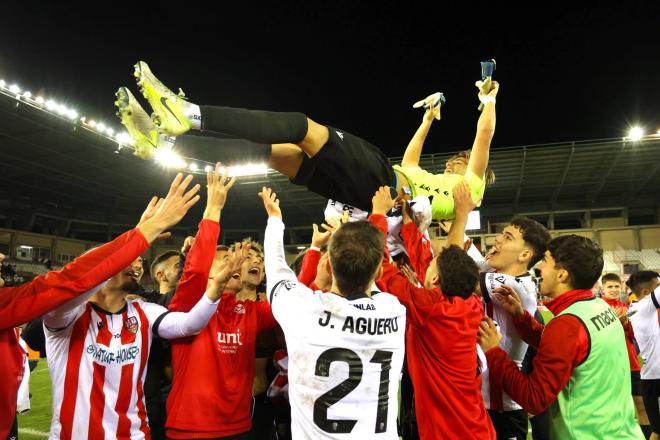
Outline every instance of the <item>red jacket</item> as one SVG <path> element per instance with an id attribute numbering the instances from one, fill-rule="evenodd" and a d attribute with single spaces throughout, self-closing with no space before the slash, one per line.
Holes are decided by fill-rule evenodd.
<path id="1" fill-rule="evenodd" d="M 483 307 L 479 298 L 473 295 L 466 299 L 445 296 L 439 289 L 426 289 L 413 286 L 401 272 L 391 264 L 386 251 L 383 263 L 383 275 L 378 282 L 379 288 L 396 296 L 407 309 L 406 351 L 408 369 L 414 386 L 416 414 L 421 439 L 496 439 L 495 431 L 483 403 L 477 357 L 476 336 L 483 314 Z M 384 216 L 372 215 L 369 220 L 382 231 L 387 233 L 387 224 Z"/>
<path id="2" fill-rule="evenodd" d="M 255 362 L 256 336 L 259 332 L 273 327 L 275 322 L 268 303 L 257 301 L 237 301 L 234 294 L 224 294 L 215 314 L 204 329 L 196 336 L 171 341 L 172 353 L 173 381 L 167 404 L 166 434 L 170 438 L 206 438 L 223 437 L 249 431 L 251 427 L 252 388 Z M 197 236 L 187 256 L 183 274 L 169 308 L 174 311 L 189 311 L 199 300 L 205 292 L 219 232 L 219 223 L 203 220 L 200 224 Z"/>
<path id="3" fill-rule="evenodd" d="M 498 380 L 508 395 L 530 413 L 538 414 L 544 411 L 557 397 L 569 380 L 573 371 L 586 357 L 589 351 L 589 337 L 586 329 L 577 317 L 570 315 L 556 316 L 572 304 L 576 301 L 593 297 L 591 290 L 576 290 L 565 293 L 545 304 L 555 316 L 547 325 L 540 324 L 527 312 L 521 316 L 513 318 L 514 325 L 523 340 L 538 350 L 533 362 L 533 371 L 529 375 L 521 372 L 516 365 L 507 357 L 507 353 L 498 346 L 485 352 L 492 380 Z"/>
<path id="4" fill-rule="evenodd" d="M 630 364 L 631 372 L 639 372 L 641 369 L 634 343 L 635 339 L 632 325 L 628 319 L 625 324 L 622 323 L 624 329 L 629 360 Z M 627 314 L 628 305 L 618 300 L 611 300 L 604 296 L 603 295 L 603 300 L 614 309 L 624 309 Z"/>
<path id="5" fill-rule="evenodd" d="M 403 225 L 401 229 L 401 235 L 412 266 L 415 271 L 420 282 L 424 285 L 426 272 L 433 258 L 430 241 L 425 238 L 415 223 L 412 221 Z"/>
<path id="6" fill-rule="evenodd" d="M 0 438 L 5 438 L 12 427 L 16 411 L 16 402 L 18 389 L 23 376 L 24 351 L 19 346 L 14 327 L 35 319 L 103 282 L 128 266 L 150 246 L 140 231 L 133 229 L 121 235 L 114 240 L 95 249 L 75 259 L 61 270 L 48 273 L 20 286 L 0 289 Z"/>

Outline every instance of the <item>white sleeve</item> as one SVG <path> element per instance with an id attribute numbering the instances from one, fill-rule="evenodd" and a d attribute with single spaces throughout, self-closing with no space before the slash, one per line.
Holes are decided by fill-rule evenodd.
<path id="1" fill-rule="evenodd" d="M 523 308 L 533 314 L 537 305 L 536 287 L 531 277 L 516 277 L 509 275 L 491 272 L 481 274 L 480 286 L 483 298 L 486 303 L 491 302 L 499 306 L 499 301 L 493 295 L 493 291 L 503 285 L 511 286 L 519 296 Z"/>
<path id="2" fill-rule="evenodd" d="M 272 304 L 273 294 L 277 287 L 286 282 L 297 284 L 297 278 L 295 274 L 286 263 L 283 241 L 284 224 L 280 218 L 276 217 L 269 217 L 265 233 L 264 245 L 265 261 L 265 265 L 268 299 Z"/>
<path id="3" fill-rule="evenodd" d="M 265 265 L 267 284 L 267 295 L 274 316 L 284 329 L 285 321 L 289 321 L 288 317 L 294 318 L 299 315 L 304 304 L 314 298 L 314 292 L 299 282 L 295 274 L 286 263 L 284 252 L 283 239 L 284 225 L 281 219 L 274 217 L 269 217 L 264 240 Z"/>
<path id="4" fill-rule="evenodd" d="M 212 302 L 205 294 L 189 312 L 172 312 L 160 305 L 152 303 L 144 303 L 143 307 L 152 325 L 152 332 L 164 339 L 173 339 L 190 336 L 197 334 L 205 327 L 210 319 L 215 313 L 220 300 Z"/>
<path id="5" fill-rule="evenodd" d="M 639 301 L 633 303 L 629 309 L 628 316 L 632 316 L 636 314 L 643 316 L 652 316 L 657 314 L 660 307 L 660 286 L 648 295 L 649 296 L 643 298 Z"/>
<path id="6" fill-rule="evenodd" d="M 85 309 L 85 306 L 90 297 L 99 291 L 107 282 L 107 281 L 98 285 L 86 292 L 74 298 L 55 309 L 47 313 L 43 317 L 43 324 L 50 332 L 56 332 L 65 328 L 71 325 Z"/>

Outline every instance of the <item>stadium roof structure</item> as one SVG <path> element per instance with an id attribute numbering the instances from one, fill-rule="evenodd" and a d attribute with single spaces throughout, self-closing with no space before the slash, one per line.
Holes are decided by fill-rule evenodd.
<path id="1" fill-rule="evenodd" d="M 175 171 L 134 157 L 128 148 L 119 149 L 116 138 L 81 123 L 77 114 L 49 112 L 0 87 L 0 159 L 3 167 L 0 176 L 0 215 L 6 227 L 99 241 L 134 226 L 151 195 L 165 193 Z M 657 215 L 660 202 L 660 136 L 653 135 L 636 142 L 624 139 L 570 142 L 493 149 L 489 162 L 497 177 L 496 183 L 488 188 L 481 210 L 482 220 L 504 218 L 519 212 L 565 211 L 609 207 L 649 210 Z M 263 231 L 266 217 L 257 194 L 263 185 L 270 186 L 278 193 L 287 226 L 292 229 L 308 230 L 311 223 L 321 220 L 326 201 L 303 187 L 293 185 L 275 171 L 271 170 L 263 174 L 241 177 L 232 191 L 222 219 L 223 230 Z M 450 153 L 423 155 L 421 165 L 430 172 L 441 172 Z M 181 233 L 193 232 L 203 209 L 202 200 L 180 225 Z M 200 173 L 197 181 L 204 185 L 204 176 Z M 393 164 L 401 158 L 391 158 Z"/>

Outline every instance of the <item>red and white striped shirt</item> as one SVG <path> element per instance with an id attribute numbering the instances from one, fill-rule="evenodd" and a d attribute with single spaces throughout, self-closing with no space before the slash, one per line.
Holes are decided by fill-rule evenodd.
<path id="1" fill-rule="evenodd" d="M 173 313 L 159 305 L 138 300 L 128 300 L 125 307 L 117 313 L 110 313 L 90 303 L 75 306 L 72 310 L 60 311 L 59 316 L 44 316 L 46 341 L 53 392 L 53 415 L 49 439 L 99 439 L 112 438 L 138 440 L 151 437 L 148 425 L 144 401 L 143 385 L 153 332 L 167 339 L 191 335 L 200 331 L 215 312 L 218 303 L 209 301 L 205 295 L 189 313 Z M 63 315 L 75 316 L 68 320 L 70 324 L 60 329 L 49 328 L 53 323 L 62 322 Z"/>

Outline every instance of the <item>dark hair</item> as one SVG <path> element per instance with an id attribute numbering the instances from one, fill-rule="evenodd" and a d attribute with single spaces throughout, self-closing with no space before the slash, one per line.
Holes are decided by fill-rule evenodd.
<path id="1" fill-rule="evenodd" d="M 551 238 L 549 231 L 540 223 L 530 218 L 523 216 L 514 216 L 509 224 L 520 230 L 523 240 L 527 246 L 532 248 L 533 254 L 531 259 L 528 264 L 528 269 L 531 269 L 536 263 L 542 259 Z"/>
<path id="2" fill-rule="evenodd" d="M 471 154 L 471 150 L 465 150 L 457 153 L 450 157 L 447 161 L 450 161 L 462 158 L 469 162 L 469 159 Z M 495 181 L 495 174 L 491 169 L 487 167 L 485 173 L 484 177 L 486 185 L 492 185 Z"/>
<path id="3" fill-rule="evenodd" d="M 626 283 L 629 288 L 636 294 L 639 294 L 642 288 L 647 287 L 642 285 L 648 283 L 649 283 L 656 278 L 660 277 L 660 274 L 654 271 L 650 271 L 639 271 L 632 274 L 629 278 Z"/>
<path id="4" fill-rule="evenodd" d="M 594 285 L 602 272 L 604 263 L 603 258 L 603 252 L 599 245 L 593 241 L 585 237 L 572 234 L 554 238 L 548 244 L 548 249 L 550 253 L 555 261 L 555 267 L 562 268 L 569 272 L 571 278 L 570 285 L 575 289 L 591 289 Z"/>
<path id="5" fill-rule="evenodd" d="M 381 231 L 368 222 L 364 221 L 355 221 L 343 225 L 332 235 L 328 248 L 329 258 L 332 269 L 333 278 L 342 294 L 348 295 L 366 292 L 369 288 L 375 273 L 382 261 L 384 250 L 384 237 Z"/>
<path id="6" fill-rule="evenodd" d="M 607 282 L 616 282 L 621 283 L 621 279 L 617 274 L 611 273 L 606 273 L 608 274 L 603 275 L 601 279 L 601 284 L 605 284 Z"/>
<path id="7" fill-rule="evenodd" d="M 164 263 L 172 257 L 177 256 L 182 259 L 183 255 L 181 252 L 174 250 L 169 250 L 157 256 L 154 260 L 150 267 L 150 271 L 151 277 L 154 283 L 157 283 L 156 276 L 156 272 L 159 266 Z"/>
<path id="8" fill-rule="evenodd" d="M 469 297 L 475 291 L 479 278 L 479 270 L 473 259 L 462 249 L 456 245 L 452 245 L 447 248 L 443 249 L 437 259 L 437 266 L 440 277 L 440 286 L 443 293 L 447 296 L 458 296 L 465 299 Z"/>
<path id="9" fill-rule="evenodd" d="M 216 252 L 227 251 L 229 251 L 230 247 L 229 246 L 220 244 L 216 246 Z"/>

